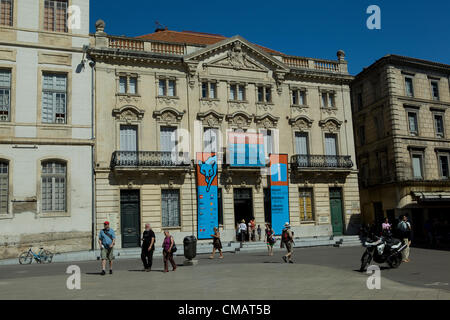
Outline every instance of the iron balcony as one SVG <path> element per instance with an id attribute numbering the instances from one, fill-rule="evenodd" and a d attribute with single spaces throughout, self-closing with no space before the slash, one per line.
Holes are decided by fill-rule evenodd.
<path id="1" fill-rule="evenodd" d="M 190 166 L 191 162 L 189 157 L 189 153 L 185 152 L 175 152 L 153 151 L 116 151 L 112 154 L 111 165 L 113 169 L 118 167 L 123 168 L 156 168 L 160 167 L 185 168 Z"/>
<path id="2" fill-rule="evenodd" d="M 296 169 L 307 168 L 332 169 L 349 169 L 353 167 L 353 163 L 350 156 L 341 156 L 319 155 L 300 155 L 298 154 L 291 157 L 291 164 L 292 168 Z"/>

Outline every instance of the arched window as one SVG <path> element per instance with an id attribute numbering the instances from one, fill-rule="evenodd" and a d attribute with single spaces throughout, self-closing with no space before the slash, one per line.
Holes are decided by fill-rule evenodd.
<path id="1" fill-rule="evenodd" d="M 7 161 L 1 160 L 0 161 L 0 214 L 7 214 L 8 212 L 8 207 L 9 187 L 9 165 Z"/>
<path id="2" fill-rule="evenodd" d="M 42 171 L 41 175 L 42 179 L 41 183 L 42 193 L 42 212 L 66 211 L 66 201 L 67 197 L 66 186 L 66 163 L 62 161 L 51 160 L 42 162 Z"/>

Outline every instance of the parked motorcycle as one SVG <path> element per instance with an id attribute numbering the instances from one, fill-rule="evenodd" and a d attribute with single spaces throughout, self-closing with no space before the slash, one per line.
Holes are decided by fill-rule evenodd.
<path id="1" fill-rule="evenodd" d="M 378 264 L 387 263 L 391 268 L 395 268 L 399 267 L 402 261 L 402 251 L 408 246 L 400 240 L 392 237 L 391 235 L 383 235 L 380 237 L 374 236 L 373 239 L 368 239 L 364 245 L 366 249 L 362 256 L 361 260 L 361 264 L 360 271 L 363 272 L 365 271 L 372 260 Z"/>

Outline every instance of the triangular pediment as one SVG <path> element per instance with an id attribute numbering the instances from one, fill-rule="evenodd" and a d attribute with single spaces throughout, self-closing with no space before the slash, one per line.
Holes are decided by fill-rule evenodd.
<path id="1" fill-rule="evenodd" d="M 280 61 L 263 50 L 259 47 L 251 43 L 237 35 L 206 47 L 185 56 L 184 61 L 189 64 L 197 64 L 201 63 L 204 67 L 213 66 L 237 69 L 266 71 L 270 69 L 285 72 L 289 71 L 288 67 Z"/>

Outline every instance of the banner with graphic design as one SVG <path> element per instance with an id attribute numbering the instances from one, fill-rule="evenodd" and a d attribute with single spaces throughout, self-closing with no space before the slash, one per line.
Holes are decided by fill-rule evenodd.
<path id="1" fill-rule="evenodd" d="M 198 210 L 197 221 L 197 237 L 199 240 L 204 239 L 211 239 L 214 232 L 213 228 L 218 226 L 218 176 L 217 153 L 202 153 L 200 152 L 196 154 L 197 174 L 197 206 Z"/>
<path id="2" fill-rule="evenodd" d="M 259 133 L 237 132 L 228 132 L 228 149 L 227 162 L 232 167 L 265 167 L 264 146 L 264 139 L 263 134 Z"/>
<path id="3" fill-rule="evenodd" d="M 270 154 L 270 187 L 271 205 L 272 227 L 276 235 L 281 235 L 285 223 L 290 221 L 289 216 L 289 190 L 288 173 L 288 154 Z"/>

